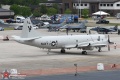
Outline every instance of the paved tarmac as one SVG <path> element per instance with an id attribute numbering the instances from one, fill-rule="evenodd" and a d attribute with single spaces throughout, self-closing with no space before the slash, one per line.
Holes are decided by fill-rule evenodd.
<path id="1" fill-rule="evenodd" d="M 78 64 L 78 67 L 82 67 L 83 70 L 85 66 L 86 67 L 94 71 L 96 68 L 97 63 L 103 63 L 108 66 L 108 65 L 115 64 L 120 64 L 120 58 L 119 60 L 120 54 L 119 50 L 120 48 L 120 41 L 119 43 L 120 36 L 115 33 L 111 34 L 109 34 L 112 41 L 118 44 L 117 45 L 117 49 L 114 49 L 114 46 L 110 45 L 111 49 L 109 52 L 107 48 L 108 47 L 102 48 L 102 52 L 98 52 L 96 48 L 92 51 L 88 51 L 88 55 L 82 55 L 81 52 L 83 50 L 76 49 L 72 49 L 68 50 L 67 49 L 65 54 L 61 54 L 60 51 L 60 49 L 52 50 L 48 56 L 47 51 L 46 49 L 42 49 L 18 43 L 12 40 L 11 35 L 20 35 L 21 31 L 17 30 L 11 30 L 7 31 L 1 31 L 0 34 L 1 34 L 0 36 L 4 36 L 8 35 L 10 37 L 10 41 L 2 41 L 2 38 L 0 41 L 0 72 L 1 72 L 6 69 L 11 70 L 9 69 L 14 69 L 14 68 L 18 70 L 18 72 L 22 73 L 26 73 L 27 76 L 30 76 L 34 75 L 34 76 L 38 75 L 42 75 L 57 74 L 59 72 L 60 74 L 65 73 L 65 74 L 74 73 L 74 64 Z M 40 29 L 36 31 L 38 31 L 42 34 L 53 35 L 64 35 L 67 33 L 63 32 L 49 32 L 45 29 Z M 83 34 L 88 35 L 85 33 L 73 32 L 69 32 L 69 35 L 79 34 Z M 53 71 L 57 69 L 58 69 L 58 72 L 55 72 Z M 71 71 L 67 70 L 69 67 Z M 92 66 L 94 69 L 89 68 Z M 108 36 L 105 33 L 106 37 Z M 65 70 L 67 71 L 65 72 L 64 72 Z M 119 67 L 118 69 L 120 69 Z M 80 69 L 79 71 L 81 71 Z"/>

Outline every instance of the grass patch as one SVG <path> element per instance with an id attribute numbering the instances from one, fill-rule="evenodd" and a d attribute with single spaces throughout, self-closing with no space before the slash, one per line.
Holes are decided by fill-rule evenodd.
<path id="1" fill-rule="evenodd" d="M 4 28 L 4 30 L 14 30 L 14 28 L 9 27 L 5 27 L 7 28 Z"/>
<path id="2" fill-rule="evenodd" d="M 109 23 L 109 25 L 116 25 L 120 26 L 120 23 Z"/>

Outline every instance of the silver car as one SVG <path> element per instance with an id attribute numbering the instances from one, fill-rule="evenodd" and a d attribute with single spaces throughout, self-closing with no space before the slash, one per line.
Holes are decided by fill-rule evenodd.
<path id="1" fill-rule="evenodd" d="M 22 30 L 23 26 L 22 25 L 20 26 L 14 27 L 14 30 Z"/>

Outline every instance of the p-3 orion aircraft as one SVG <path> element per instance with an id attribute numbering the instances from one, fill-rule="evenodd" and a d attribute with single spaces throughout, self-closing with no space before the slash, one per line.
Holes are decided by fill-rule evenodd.
<path id="1" fill-rule="evenodd" d="M 41 48 L 45 48 L 48 49 L 48 54 L 50 50 L 53 49 L 61 49 L 61 53 L 65 53 L 66 52 L 65 49 L 69 49 L 74 48 L 82 49 L 82 51 L 83 49 L 82 54 L 87 54 L 87 51 L 85 50 L 93 50 L 95 46 L 96 49 L 97 47 L 99 52 L 100 52 L 102 47 L 106 47 L 106 46 L 110 47 L 108 45 L 113 43 L 114 42 L 110 42 L 109 37 L 109 35 L 107 39 L 105 36 L 106 35 L 98 34 L 82 35 L 67 35 L 51 36 L 40 36 L 40 32 L 39 34 L 35 29 L 34 31 L 33 26 L 31 22 L 30 18 L 26 18 L 26 21 L 25 19 L 24 23 L 21 36 L 11 36 L 15 39 L 14 40 L 20 43 L 28 45 L 37 47 Z"/>

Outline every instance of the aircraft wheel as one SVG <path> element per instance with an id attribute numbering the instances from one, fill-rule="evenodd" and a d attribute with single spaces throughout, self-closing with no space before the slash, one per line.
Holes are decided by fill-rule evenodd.
<path id="1" fill-rule="evenodd" d="M 99 49 L 98 52 L 101 52 L 101 49 Z"/>
<path id="2" fill-rule="evenodd" d="M 98 49 L 98 52 L 101 52 L 102 51 L 100 46 Z"/>
<path id="3" fill-rule="evenodd" d="M 61 49 L 61 53 L 65 53 L 65 49 Z"/>
<path id="4" fill-rule="evenodd" d="M 82 51 L 83 56 L 84 55 L 87 55 L 87 52 L 86 51 Z"/>

